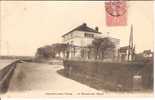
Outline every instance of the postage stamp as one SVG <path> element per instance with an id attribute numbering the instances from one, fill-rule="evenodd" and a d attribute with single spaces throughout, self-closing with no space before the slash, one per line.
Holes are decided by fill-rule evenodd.
<path id="1" fill-rule="evenodd" d="M 109 26 L 123 26 L 127 25 L 127 5 L 125 0 L 113 0 L 115 1 L 111 0 L 107 0 L 109 1 L 105 2 L 105 6 L 106 16 L 106 25 Z"/>

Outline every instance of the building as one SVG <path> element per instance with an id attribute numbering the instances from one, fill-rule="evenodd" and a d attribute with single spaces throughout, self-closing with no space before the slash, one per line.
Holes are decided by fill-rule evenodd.
<path id="1" fill-rule="evenodd" d="M 88 27 L 86 23 L 83 23 L 83 24 L 75 28 L 62 36 L 63 40 L 63 43 L 65 43 L 73 46 L 69 49 L 70 55 L 69 53 L 69 58 L 83 58 L 87 59 L 92 58 L 88 56 L 88 52 L 91 50 L 87 47 L 90 45 L 91 45 L 93 40 L 99 38 L 103 38 L 106 36 L 103 33 L 99 32 L 99 28 L 97 27 L 93 28 L 95 29 Z M 117 56 L 118 55 L 118 51 L 117 53 L 119 46 L 119 44 L 120 40 L 115 38 L 109 37 L 110 38 L 112 42 L 114 42 L 116 46 L 116 50 L 113 52 L 115 52 L 114 56 Z"/>
<path id="2" fill-rule="evenodd" d="M 142 52 L 143 58 L 144 56 L 145 61 L 152 61 L 153 62 L 154 57 L 154 53 L 150 50 L 145 50 Z"/>
<path id="3" fill-rule="evenodd" d="M 119 50 L 119 61 L 128 61 L 129 48 L 129 46 L 122 46 L 124 47 L 120 47 Z"/>
<path id="4" fill-rule="evenodd" d="M 91 44 L 92 40 L 95 38 L 96 38 L 100 37 L 101 33 L 100 31 L 99 33 L 99 28 L 97 27 L 94 29 L 93 29 L 89 27 L 88 27 L 86 23 L 83 23 L 83 24 L 79 26 L 67 33 L 62 36 L 63 38 L 63 43 L 67 43 L 76 45 L 77 46 L 84 47 L 90 44 Z"/>
<path id="5" fill-rule="evenodd" d="M 152 58 L 153 56 L 153 52 L 150 50 L 144 50 L 143 52 L 143 56 L 146 58 Z"/>

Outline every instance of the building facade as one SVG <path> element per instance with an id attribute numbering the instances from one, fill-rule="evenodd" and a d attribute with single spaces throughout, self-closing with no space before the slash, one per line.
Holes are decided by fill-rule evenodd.
<path id="1" fill-rule="evenodd" d="M 95 38 L 99 38 L 101 34 L 98 30 L 98 27 L 97 27 L 94 29 L 88 27 L 86 23 L 85 23 L 81 25 L 67 33 L 62 36 L 63 38 L 63 43 L 67 43 L 76 45 L 77 46 L 83 47 L 88 45 L 91 44 L 93 39 Z"/>
<path id="2" fill-rule="evenodd" d="M 99 32 L 99 28 L 98 27 L 92 28 L 88 27 L 86 23 L 83 23 L 83 24 L 79 26 L 67 33 L 62 36 L 63 40 L 62 42 L 67 44 L 72 45 L 72 48 L 69 49 L 70 55 L 69 53 L 69 58 L 83 58 L 88 59 L 92 58 L 93 60 L 93 57 L 89 57 L 89 56 L 88 52 L 89 53 L 92 55 L 89 48 L 87 47 L 92 44 L 92 42 L 94 39 L 103 38 L 105 37 L 103 33 Z M 115 59 L 117 55 L 118 57 L 118 51 L 120 40 L 118 39 L 109 37 L 112 42 L 115 43 L 116 47 L 117 48 L 113 51 L 116 53 L 112 56 L 115 56 Z"/>

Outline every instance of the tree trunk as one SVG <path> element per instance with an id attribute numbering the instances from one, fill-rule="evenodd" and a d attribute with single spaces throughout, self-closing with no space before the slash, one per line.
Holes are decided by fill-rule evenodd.
<path id="1" fill-rule="evenodd" d="M 104 55 L 105 57 L 104 52 L 104 51 L 102 51 L 102 60 L 104 60 Z"/>

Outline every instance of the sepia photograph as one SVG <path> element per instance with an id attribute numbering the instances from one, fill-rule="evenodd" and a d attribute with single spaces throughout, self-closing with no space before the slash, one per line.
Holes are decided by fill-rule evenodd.
<path id="1" fill-rule="evenodd" d="M 154 25 L 153 21 L 154 15 L 153 9 L 154 7 L 153 0 L 114 0 L 92 1 L 39 1 L 2 1 L 0 3 L 0 97 L 67 97 L 75 97 L 91 96 L 96 97 L 100 96 L 104 97 L 111 96 L 127 96 L 152 97 L 154 93 L 154 42 L 154 33 L 153 35 Z"/>

